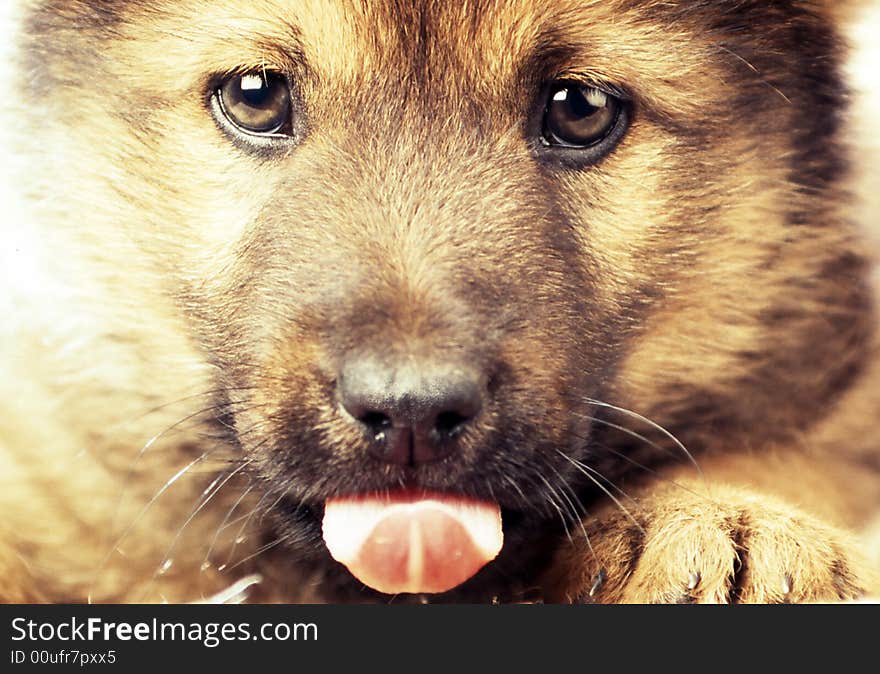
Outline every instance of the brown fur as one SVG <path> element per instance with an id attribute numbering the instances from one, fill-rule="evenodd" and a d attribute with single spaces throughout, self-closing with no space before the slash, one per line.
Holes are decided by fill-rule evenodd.
<path id="1" fill-rule="evenodd" d="M 345 490 L 345 475 L 364 480 L 356 489 L 377 489 L 401 476 L 363 467 L 362 438 L 340 417 L 332 394 L 341 355 L 360 349 L 494 368 L 500 403 L 462 439 L 461 463 L 425 469 L 418 481 L 478 493 L 490 477 L 501 504 L 515 508 L 518 496 L 499 476 L 524 462 L 542 466 L 557 507 L 585 505 L 583 528 L 569 520 L 573 543 L 550 527 L 522 535 L 537 557 L 559 551 L 542 576 L 537 597 L 549 601 L 821 601 L 853 598 L 876 586 L 856 536 L 880 506 L 878 433 L 880 370 L 870 253 L 850 214 L 850 168 L 841 123 L 845 108 L 840 3 L 491 0 L 486 2 L 159 0 L 152 2 L 33 0 L 19 7 L 16 73 L 27 81 L 15 110 L 6 110 L 25 169 L 15 175 L 25 229 L 7 213 L 3 234 L 12 281 L 0 307 L 10 319 L 0 333 L 0 502 L 6 515 L 0 534 L 1 598 L 10 601 L 192 601 L 212 594 L 250 571 L 261 574 L 257 600 L 363 599 L 300 550 L 322 544 L 287 527 L 289 492 L 301 503 Z M 633 100 L 631 126 L 612 152 L 588 168 L 546 158 L 527 139 L 543 85 L 561 76 L 622 88 Z M 304 125 L 301 145 L 255 153 L 223 134 L 206 107 L 212 76 L 263 68 L 291 74 Z M 597 488 L 548 448 L 568 448 L 577 433 L 591 438 L 589 465 L 608 479 Z M 673 433 L 697 457 L 702 478 L 657 427 L 584 401 L 586 395 L 636 412 Z M 535 580 L 524 572 L 510 588 L 473 589 L 479 599 L 531 597 Z M 507 551 L 498 566 L 509 576 L 518 551 Z"/>

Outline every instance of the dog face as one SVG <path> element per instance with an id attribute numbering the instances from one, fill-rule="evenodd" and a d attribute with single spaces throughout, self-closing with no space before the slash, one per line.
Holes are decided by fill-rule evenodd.
<path id="1" fill-rule="evenodd" d="M 63 153 L 63 168 L 82 177 L 77 226 L 124 232 L 156 272 L 214 372 L 230 440 L 265 490 L 288 555 L 326 566 L 318 523 L 327 498 L 405 488 L 460 493 L 501 504 L 509 540 L 500 558 L 462 588 L 460 598 L 514 593 L 509 577 L 526 580 L 550 550 L 545 541 L 631 465 L 620 454 L 658 462 L 663 455 L 614 432 L 605 403 L 637 410 L 677 434 L 693 450 L 705 449 L 723 431 L 725 443 L 764 443 L 794 435 L 829 403 L 861 365 L 854 346 L 866 336 L 867 292 L 860 281 L 863 264 L 837 208 L 847 167 L 836 137 L 845 94 L 838 77 L 839 46 L 829 14 L 815 3 L 500 0 L 460 4 L 399 0 L 261 0 L 47 1 L 30 14 L 26 99 Z M 338 592 L 358 590 L 337 569 Z M 576 462 L 602 473 L 594 480 Z"/>

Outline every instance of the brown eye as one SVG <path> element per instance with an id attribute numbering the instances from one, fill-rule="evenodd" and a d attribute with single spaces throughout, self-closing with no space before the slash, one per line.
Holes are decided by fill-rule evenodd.
<path id="1" fill-rule="evenodd" d="M 543 138 L 548 145 L 577 148 L 586 148 L 599 143 L 613 131 L 617 123 L 622 105 L 618 99 L 597 88 L 572 82 L 559 82 L 551 89 L 546 106 L 544 120 Z"/>
<path id="2" fill-rule="evenodd" d="M 266 135 L 284 133 L 289 125 L 291 113 L 291 94 L 286 78 L 278 73 L 265 72 L 233 76 L 225 80 L 218 89 L 218 97 L 223 113 L 234 125 L 247 132 Z"/>

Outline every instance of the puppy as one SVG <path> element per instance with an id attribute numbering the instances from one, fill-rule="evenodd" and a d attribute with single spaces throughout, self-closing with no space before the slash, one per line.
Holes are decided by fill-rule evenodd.
<path id="1" fill-rule="evenodd" d="M 814 1 L 499 0 L 447 3 L 424 0 L 21 0 L 7 8 L 13 35 L 3 115 L 9 158 L 2 236 L 0 478 L 0 596 L 6 601 L 198 601 L 246 578 L 254 601 L 797 602 L 851 600 L 876 587 L 858 535 L 880 506 L 880 357 L 869 247 L 851 216 L 852 150 L 845 142 L 844 24 L 851 4 Z"/>

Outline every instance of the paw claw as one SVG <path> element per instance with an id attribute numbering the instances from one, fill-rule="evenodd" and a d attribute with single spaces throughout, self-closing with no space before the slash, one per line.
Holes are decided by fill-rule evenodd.
<path id="1" fill-rule="evenodd" d="M 568 548 L 547 583 L 554 588 L 551 597 L 575 598 L 583 603 L 795 603 L 851 600 L 868 589 L 873 589 L 874 578 L 848 533 L 785 504 L 733 490 L 725 500 L 707 504 L 703 499 L 669 492 L 642 502 L 647 535 L 643 536 L 622 516 L 607 515 L 596 528 L 590 548 Z M 607 564 L 600 569 L 597 559 Z"/>

